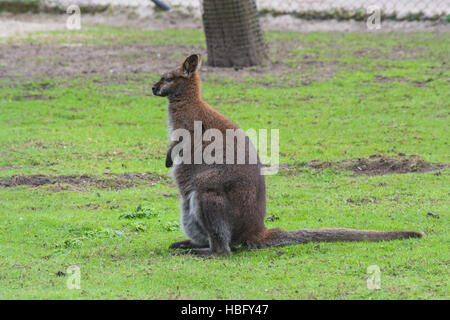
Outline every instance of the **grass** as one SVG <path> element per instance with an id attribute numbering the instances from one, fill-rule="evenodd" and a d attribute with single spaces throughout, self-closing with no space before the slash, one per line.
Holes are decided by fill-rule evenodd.
<path id="1" fill-rule="evenodd" d="M 59 191 L 52 186 L 0 188 L 0 299 L 172 299 L 181 298 L 204 299 L 449 299 L 448 171 L 370 176 L 357 175 L 331 168 L 322 170 L 303 168 L 294 173 L 284 171 L 266 178 L 268 196 L 267 213 L 278 218 L 265 224 L 288 229 L 330 227 L 346 227 L 362 229 L 405 229 L 425 231 L 426 238 L 377 243 L 314 243 L 254 251 L 238 250 L 230 257 L 207 259 L 172 255 L 168 245 L 185 238 L 179 226 L 177 191 L 170 178 L 125 189 L 63 186 Z M 437 35 L 429 33 L 385 34 L 282 33 L 270 32 L 265 35 L 272 44 L 293 43 L 284 56 L 271 56 L 280 66 L 305 67 L 300 73 L 278 74 L 276 68 L 257 78 L 250 75 L 237 80 L 228 76 L 204 75 L 204 99 L 234 120 L 244 129 L 280 128 L 280 163 L 305 163 L 313 159 L 336 161 L 373 155 L 416 154 L 431 162 L 448 162 L 448 68 L 448 34 Z M 0 80 L 0 180 L 19 174 L 67 175 L 86 174 L 102 177 L 104 173 L 149 172 L 169 176 L 164 164 L 167 141 L 166 100 L 149 95 L 149 86 L 159 74 L 117 75 L 128 81 L 104 82 L 105 75 L 52 78 Z M 83 33 L 57 32 L 37 33 L 7 41 L 20 45 L 25 42 L 50 44 L 71 42 L 103 45 L 144 42 L 156 45 L 204 46 L 202 32 L 197 30 L 153 32 L 96 26 Z M 301 84 L 303 79 L 325 69 L 307 68 L 303 63 L 307 56 L 330 67 L 331 76 Z M 381 271 L 381 290 L 370 291 L 366 285 L 367 267 L 378 265 Z M 67 290 L 67 267 L 78 264 L 81 272 L 81 290 Z"/>
<path id="2" fill-rule="evenodd" d="M 80 30 L 74 31 L 60 30 L 49 32 L 44 31 L 31 33 L 23 35 L 18 39 L 7 39 L 13 42 L 19 41 L 30 43 L 51 44 L 78 43 L 96 45 L 102 45 L 119 44 L 124 45 L 132 43 L 142 43 L 158 45 L 168 44 L 182 44 L 196 46 L 205 46 L 203 33 L 199 30 L 189 29 L 184 30 L 172 29 L 164 30 L 164 32 L 157 30 L 141 30 L 131 26 L 121 26 L 117 27 L 100 25 L 86 25 Z M 167 37 L 170 37 L 170 42 L 167 41 Z"/>

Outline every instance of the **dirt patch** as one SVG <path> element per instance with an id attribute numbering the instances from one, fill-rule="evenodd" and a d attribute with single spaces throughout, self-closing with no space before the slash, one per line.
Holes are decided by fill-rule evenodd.
<path id="1" fill-rule="evenodd" d="M 375 75 L 375 81 L 382 83 L 399 82 L 409 82 L 410 80 L 406 78 L 400 77 L 388 77 L 379 75 Z"/>
<path id="2" fill-rule="evenodd" d="M 149 43 L 136 43 L 100 45 L 77 43 L 55 44 L 34 44 L 24 43 L 10 44 L 0 42 L 0 77 L 23 81 L 47 78 L 72 78 L 76 75 L 102 75 L 107 83 L 124 82 L 123 75 L 151 73 L 152 74 L 161 74 L 179 64 L 188 53 L 197 52 L 206 57 L 206 49 L 200 44 L 193 46 L 188 44 L 156 45 Z M 332 59 L 325 61 L 318 61 L 314 56 L 295 57 L 295 51 L 305 45 L 300 38 L 296 40 L 287 40 L 275 39 L 267 42 L 269 59 L 261 66 L 237 69 L 229 68 L 214 68 L 203 65 L 201 71 L 207 81 L 210 74 L 215 79 L 221 76 L 238 80 L 248 77 L 258 79 L 255 84 L 266 86 L 278 86 L 307 85 L 313 81 L 322 81 L 330 78 L 345 65 Z M 174 11 L 169 13 L 159 12 L 160 16 L 132 17 L 122 14 L 112 14 L 82 15 L 82 26 L 105 25 L 135 27 L 142 30 L 171 29 L 202 29 L 201 21 L 191 16 Z M 17 33 L 56 30 L 65 30 L 67 15 L 51 15 L 47 14 L 31 15 L 10 15 L 0 14 L 0 36 L 10 37 Z M 276 20 L 282 31 L 292 29 L 286 27 L 290 21 L 293 25 L 292 30 L 300 32 L 336 30 L 337 21 L 318 22 L 314 21 L 301 21 L 291 18 L 286 21 L 280 17 L 272 18 L 263 17 L 262 25 L 270 25 L 269 21 Z M 405 47 L 397 56 L 390 57 L 394 59 L 403 59 L 407 56 L 412 58 L 416 53 Z M 285 82 L 274 83 L 271 79 L 263 79 L 265 74 L 273 76 L 288 76 Z M 377 51 L 362 51 L 355 55 L 368 56 L 378 56 Z M 328 30 L 321 27 L 315 24 L 328 24 Z M 362 31 L 366 26 L 363 22 L 357 31 Z M 354 31 L 346 28 L 341 31 Z M 277 26 L 269 29 L 277 30 Z M 297 83 L 300 78 L 302 83 Z"/>
<path id="3" fill-rule="evenodd" d="M 180 64 L 183 58 L 189 53 L 196 52 L 206 57 L 206 49 L 202 47 L 187 46 L 182 44 L 156 45 L 141 43 L 106 45 L 70 44 L 16 44 L 12 45 L 0 43 L 0 77 L 13 80 L 28 81 L 56 78 L 62 79 L 73 79 L 75 75 L 88 76 L 102 75 L 102 79 L 94 81 L 105 85 L 112 84 L 126 84 L 130 77 L 146 74 L 162 74 Z M 317 61 L 314 57 L 306 56 L 301 59 L 296 59 L 291 56 L 293 51 L 299 47 L 300 41 L 295 41 L 274 40 L 267 43 L 269 57 L 263 65 L 246 68 L 225 68 L 211 67 L 203 64 L 200 71 L 204 80 L 215 82 L 234 80 L 242 80 L 249 77 L 253 78 L 251 83 L 268 87 L 275 86 L 305 86 L 314 81 L 321 81 L 331 78 L 341 66 L 338 61 Z M 273 82 L 273 76 L 278 77 L 286 76 L 285 80 Z M 168 56 L 167 52 L 175 53 Z M 266 80 L 265 75 L 269 76 Z"/>
<path id="4" fill-rule="evenodd" d="M 445 169 L 450 167 L 450 165 L 445 163 L 435 163 L 427 162 L 417 155 L 412 155 L 408 157 L 402 154 L 397 155 L 399 156 L 393 157 L 378 155 L 373 155 L 368 158 L 351 159 L 335 162 L 314 160 L 306 164 L 294 165 L 281 165 L 280 169 L 292 172 L 296 172 L 296 169 L 306 167 L 318 170 L 322 170 L 328 168 L 333 168 L 352 171 L 357 175 L 370 175 L 368 176 L 391 174 L 414 173 L 420 173 Z"/>
<path id="5" fill-rule="evenodd" d="M 67 186 L 71 186 L 76 188 L 83 188 L 92 187 L 106 189 L 113 189 L 117 190 L 131 187 L 139 185 L 153 185 L 158 181 L 164 179 L 164 177 L 153 173 L 126 173 L 122 174 L 108 174 L 103 177 L 99 177 L 88 175 L 47 176 L 43 175 L 15 175 L 6 179 L 0 180 L 0 187 L 11 187 L 24 186 L 22 185 L 37 187 L 47 185 L 51 185 L 55 187 L 54 190 L 57 191 L 68 189 Z"/>
<path id="6" fill-rule="evenodd" d="M 177 56 L 167 57 L 164 52 L 178 52 L 183 53 L 198 52 L 206 57 L 206 49 L 198 47 L 187 47 L 183 45 L 153 45 L 136 43 L 125 45 L 88 45 L 28 44 L 12 45 L 0 44 L 0 77 L 17 80 L 20 74 L 20 81 L 35 80 L 46 78 L 71 78 L 75 75 L 102 75 L 105 84 L 126 82 L 123 77 L 132 74 L 161 74 L 172 69 L 180 63 L 182 58 Z M 315 80 L 323 80 L 332 76 L 336 67 L 334 63 L 310 63 L 308 59 L 301 60 L 295 69 L 283 62 L 292 47 L 298 44 L 279 41 L 273 41 L 269 46 L 271 59 L 262 66 L 238 69 L 209 67 L 203 64 L 200 71 L 207 81 L 210 74 L 215 78 L 223 76 L 237 80 L 241 80 L 246 77 L 261 78 L 262 75 L 267 74 L 278 76 L 289 75 L 294 79 L 293 75 L 312 75 L 306 79 L 302 78 L 303 82 L 308 83 Z M 272 86 L 272 81 L 260 80 L 257 84 Z M 133 58 L 130 60 L 130 53 L 134 53 Z"/>
<path id="7" fill-rule="evenodd" d="M 38 44 L 6 45 L 0 45 L 0 62 L 3 66 L 0 70 L 1 77 L 10 78 L 16 78 L 20 74 L 22 80 L 38 79 L 42 77 L 72 77 L 79 74 L 112 76 L 116 74 L 149 73 L 155 73 L 160 74 L 174 67 L 176 62 L 162 57 L 164 52 L 172 52 L 176 50 L 183 52 L 200 51 L 200 48 L 194 49 L 181 46 L 161 46 L 141 44 L 134 44 L 125 46 L 119 45 L 62 45 L 50 44 L 46 45 Z M 130 60 L 128 54 L 136 51 L 140 52 Z"/>
<path id="8" fill-rule="evenodd" d="M 13 100 L 17 101 L 24 100 L 50 100 L 54 98 L 48 96 L 35 94 L 29 94 L 27 95 L 21 96 L 17 96 L 13 97 Z"/>

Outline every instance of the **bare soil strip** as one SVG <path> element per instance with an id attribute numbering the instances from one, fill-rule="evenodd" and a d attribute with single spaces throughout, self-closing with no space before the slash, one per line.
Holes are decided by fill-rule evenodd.
<path id="1" fill-rule="evenodd" d="M 154 45 L 138 43 L 123 45 L 81 45 L 76 46 L 67 44 L 21 44 L 9 45 L 0 43 L 0 78 L 9 79 L 20 82 L 53 78 L 72 80 L 76 76 L 91 76 L 98 75 L 102 76 L 102 83 L 126 83 L 133 74 L 161 74 L 177 65 L 186 52 L 197 52 L 206 56 L 206 49 L 198 47 L 187 47 L 181 44 L 161 45 Z M 258 78 L 265 74 L 280 76 L 298 76 L 294 79 L 302 79 L 301 85 L 308 85 L 312 81 L 322 81 L 333 77 L 339 66 L 339 62 L 333 60 L 328 62 L 316 61 L 313 57 L 305 56 L 298 62 L 298 67 L 294 69 L 288 63 L 284 63 L 292 49 L 300 44 L 295 41 L 289 42 L 276 40 L 268 44 L 270 56 L 279 59 L 274 62 L 270 60 L 264 65 L 257 68 L 219 68 L 202 65 L 201 72 L 207 82 L 211 75 L 218 82 L 217 76 L 239 80 L 249 77 L 255 78 L 254 83 L 258 83 Z M 181 52 L 181 54 L 168 57 L 163 52 Z M 16 99 L 46 99 L 46 97 L 22 97 Z M 264 81 L 258 84 L 267 86 L 275 85 Z"/>
<path id="2" fill-rule="evenodd" d="M 296 174 L 298 169 L 307 167 L 318 170 L 322 170 L 328 168 L 335 168 L 341 170 L 348 170 L 353 172 L 357 175 L 367 175 L 371 176 L 378 175 L 412 173 L 420 173 L 432 171 L 437 171 L 449 168 L 450 165 L 445 163 L 433 163 L 424 161 L 421 157 L 414 155 L 407 157 L 401 154 L 396 157 L 391 157 L 379 155 L 373 155 L 368 158 L 349 159 L 337 162 L 314 160 L 306 164 L 280 165 L 280 169 L 291 174 Z M 123 174 L 107 174 L 102 177 L 93 176 L 85 174 L 81 175 L 50 176 L 42 175 L 15 175 L 7 179 L 0 180 L 0 187 L 15 187 L 25 185 L 35 187 L 50 185 L 54 186 L 54 191 L 66 190 L 73 186 L 76 189 L 83 189 L 89 187 L 118 190 L 132 187 L 140 185 L 153 185 L 157 182 L 166 179 L 166 177 L 153 173 L 125 173 Z"/>
<path id="3" fill-rule="evenodd" d="M 292 165 L 281 165 L 279 169 L 294 173 L 299 168 L 307 167 L 318 170 L 322 170 L 328 168 L 336 168 L 336 169 L 352 171 L 357 175 L 368 175 L 370 176 L 392 174 L 415 173 L 420 173 L 445 169 L 450 167 L 450 165 L 445 163 L 435 163 L 427 162 L 417 155 L 412 155 L 408 157 L 400 153 L 397 157 L 392 157 L 380 155 L 373 155 L 368 158 L 349 159 L 337 162 L 314 160 L 306 164 Z"/>
<path id="4" fill-rule="evenodd" d="M 98 177 L 85 174 L 81 175 L 51 176 L 39 175 L 15 175 L 9 178 L 0 181 L 0 187 L 14 187 L 26 185 L 29 186 L 37 187 L 45 185 L 52 185 L 58 188 L 55 191 L 64 190 L 64 186 L 70 186 L 82 188 L 91 187 L 106 189 L 113 189 L 117 190 L 131 187 L 139 185 L 154 185 L 155 182 L 160 181 L 165 178 L 165 177 L 152 173 L 127 173 L 123 174 L 108 174 L 103 177 Z"/>

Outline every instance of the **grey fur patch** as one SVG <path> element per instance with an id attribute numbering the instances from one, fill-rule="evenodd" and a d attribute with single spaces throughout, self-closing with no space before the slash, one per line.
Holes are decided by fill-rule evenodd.
<path id="1" fill-rule="evenodd" d="M 172 141 L 173 124 L 173 120 L 170 111 L 168 114 L 168 132 L 170 141 Z"/>
<path id="2" fill-rule="evenodd" d="M 201 225 L 198 219 L 198 211 L 200 209 L 197 197 L 195 191 L 192 191 L 186 198 L 182 198 L 180 202 L 181 212 L 181 222 L 184 233 L 197 245 L 208 245 L 209 243 L 207 234 L 204 229 Z"/>

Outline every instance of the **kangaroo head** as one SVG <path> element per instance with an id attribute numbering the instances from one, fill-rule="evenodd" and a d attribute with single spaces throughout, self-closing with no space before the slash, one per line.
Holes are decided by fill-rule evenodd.
<path id="1" fill-rule="evenodd" d="M 187 89 L 192 86 L 192 84 L 198 82 L 196 75 L 200 65 L 201 60 L 199 54 L 193 54 L 186 58 L 184 62 L 177 68 L 162 75 L 161 79 L 153 85 L 152 90 L 154 95 L 164 97 L 168 96 L 169 98 L 175 96 L 185 93 Z"/>

